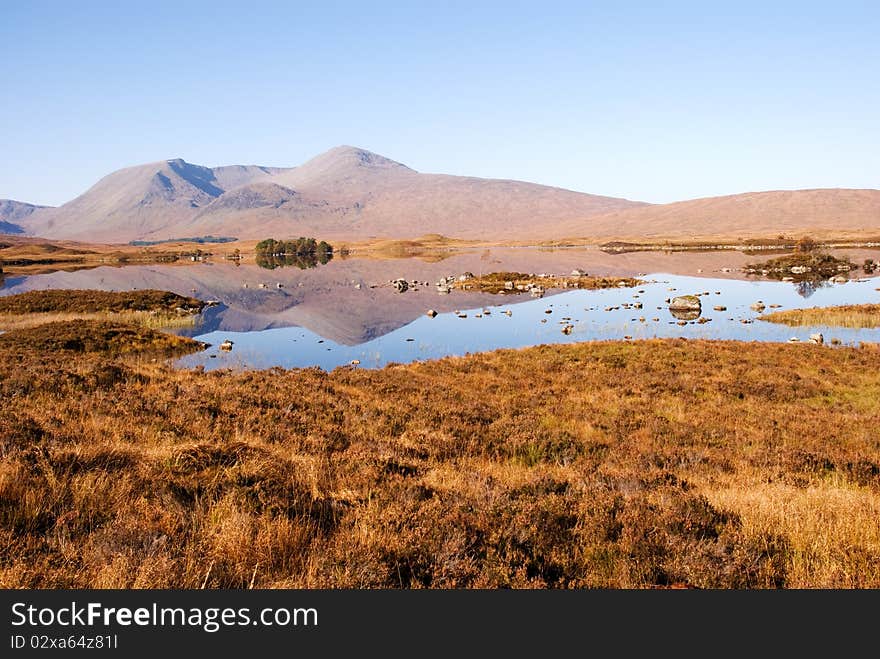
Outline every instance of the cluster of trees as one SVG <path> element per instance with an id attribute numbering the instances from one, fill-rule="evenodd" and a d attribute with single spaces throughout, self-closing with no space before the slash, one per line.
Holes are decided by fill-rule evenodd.
<path id="1" fill-rule="evenodd" d="M 301 237 L 295 240 L 285 240 L 266 239 L 259 242 L 256 246 L 256 263 L 261 267 L 270 269 L 287 266 L 296 266 L 302 269 L 314 267 L 319 264 L 326 264 L 333 256 L 333 248 L 328 243 L 311 238 Z"/>
<path id="2" fill-rule="evenodd" d="M 276 240 L 271 238 L 260 241 L 255 247 L 257 256 L 298 256 L 328 254 L 332 254 L 333 250 L 332 246 L 324 241 L 317 242 L 315 238 L 310 238 L 300 237 L 294 240 Z"/>

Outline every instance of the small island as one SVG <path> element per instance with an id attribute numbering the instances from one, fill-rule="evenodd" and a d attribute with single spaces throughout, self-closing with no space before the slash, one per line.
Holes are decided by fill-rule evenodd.
<path id="1" fill-rule="evenodd" d="M 255 245 L 255 252 L 257 265 L 269 269 L 293 265 L 303 269 L 314 267 L 319 264 L 324 265 L 333 258 L 333 247 L 322 239 L 319 243 L 315 238 L 300 237 L 293 240 L 278 240 L 271 238 L 262 240 Z"/>

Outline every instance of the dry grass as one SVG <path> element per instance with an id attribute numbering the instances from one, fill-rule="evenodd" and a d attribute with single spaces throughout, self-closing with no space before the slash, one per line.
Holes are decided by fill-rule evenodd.
<path id="1" fill-rule="evenodd" d="M 0 344 L 0 587 L 362 588 L 643 587 L 680 584 L 725 588 L 804 587 L 880 588 L 880 444 L 874 431 L 880 420 L 880 350 L 681 340 L 583 344 L 491 353 L 371 371 L 357 369 L 232 372 L 178 371 L 136 355 L 78 354 L 8 339 Z"/>
<path id="2" fill-rule="evenodd" d="M 50 322 L 27 328 L 11 330 L 0 335 L 0 348 L 16 352 L 21 355 L 39 355 L 45 353 L 98 353 L 106 355 L 120 355 L 132 353 L 150 353 L 168 355 L 181 355 L 201 349 L 206 345 L 188 338 L 175 336 L 147 328 L 117 322 L 75 319 L 75 320 Z"/>
<path id="3" fill-rule="evenodd" d="M 197 299 L 163 291 L 151 290 L 116 292 L 89 290 L 45 290 L 0 297 L 0 331 L 32 328 L 42 324 L 86 320 L 130 324 L 153 329 L 192 327 L 200 321 L 199 313 L 206 304 Z"/>
<path id="4" fill-rule="evenodd" d="M 550 288 L 600 289 L 625 286 L 632 287 L 639 285 L 641 281 L 633 278 L 582 276 L 537 275 L 529 273 L 509 272 L 498 272 L 485 274 L 462 281 L 455 281 L 451 286 L 461 290 L 486 292 L 494 294 L 514 294 L 527 292 L 533 287 Z"/>
<path id="5" fill-rule="evenodd" d="M 860 305 L 849 305 L 780 311 L 760 316 L 759 320 L 783 324 L 790 326 L 821 326 L 852 328 L 875 328 L 880 327 L 880 304 L 864 304 Z"/>
<path id="6" fill-rule="evenodd" d="M 0 330 L 5 331 L 17 329 L 26 329 L 52 322 L 67 322 L 75 320 L 106 321 L 134 325 L 154 329 L 188 328 L 198 325 L 201 320 L 200 315 L 192 314 L 163 313 L 155 311 L 128 311 L 130 312 L 55 313 L 0 314 Z"/>
<path id="7" fill-rule="evenodd" d="M 173 312 L 179 309 L 186 311 L 200 311 L 205 303 L 195 298 L 182 296 L 171 292 L 150 289 L 133 291 L 66 290 L 54 289 L 52 290 L 36 290 L 14 295 L 0 297 L 0 313 L 9 314 L 69 312 L 93 313 L 98 312 L 156 311 Z"/>

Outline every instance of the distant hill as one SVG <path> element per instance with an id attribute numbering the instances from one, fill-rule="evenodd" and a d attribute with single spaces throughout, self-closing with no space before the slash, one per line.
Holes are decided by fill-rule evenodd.
<path id="1" fill-rule="evenodd" d="M 25 219 L 35 212 L 46 207 L 36 205 L 12 200 L 5 199 L 0 201 L 0 234 L 20 234 L 25 233 L 25 229 L 17 223 Z"/>
<path id="2" fill-rule="evenodd" d="M 30 234 L 48 237 L 109 242 L 164 239 L 181 235 L 224 235 L 245 238 L 310 235 L 326 238 L 414 237 L 434 232 L 464 238 L 519 238 L 549 235 L 557 223 L 642 205 L 638 202 L 587 194 L 524 182 L 423 174 L 377 154 L 346 146 L 333 149 L 296 168 L 284 169 L 253 166 L 205 167 L 176 159 L 128 168 L 107 175 L 81 196 L 55 209 L 47 209 L 29 218 L 23 226 Z"/>
<path id="3" fill-rule="evenodd" d="M 19 205 L 0 216 L 1 228 L 51 238 L 123 244 L 135 240 L 160 241 L 180 236 L 233 236 L 243 239 L 308 236 L 331 240 L 365 240 L 379 238 L 413 238 L 429 234 L 503 242 L 579 238 L 592 240 L 625 239 L 686 239 L 709 237 L 773 236 L 781 233 L 808 232 L 834 234 L 864 232 L 880 233 L 880 190 L 829 189 L 757 192 L 655 205 L 518 181 L 421 173 L 381 155 L 348 145 L 330 150 L 293 169 L 237 165 L 211 168 L 176 159 L 131 167 L 107 175 L 79 197 L 57 208 L 41 208 L 15 202 L 0 202 Z"/>
<path id="4" fill-rule="evenodd" d="M 880 189 L 810 189 L 804 190 L 755 192 L 693 200 L 621 210 L 591 218 L 587 221 L 560 223 L 557 228 L 559 236 L 574 237 L 658 238 L 731 237 L 751 237 L 810 232 L 818 234 L 838 235 L 859 232 L 880 235 Z"/>

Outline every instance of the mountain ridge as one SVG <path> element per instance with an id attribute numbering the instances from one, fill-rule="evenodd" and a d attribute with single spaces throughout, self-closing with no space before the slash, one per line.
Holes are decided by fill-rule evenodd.
<path id="1" fill-rule="evenodd" d="M 656 205 L 521 181 L 418 172 L 404 164 L 365 149 L 343 144 L 324 152 L 293 168 L 250 165 L 203 166 L 175 158 L 124 168 L 108 174 L 76 198 L 56 208 L 0 201 L 0 231 L 24 233 L 49 238 L 114 243 L 135 240 L 160 240 L 182 235 L 226 235 L 246 239 L 280 236 L 312 235 L 336 240 L 406 239 L 434 233 L 456 238 L 505 241 L 544 240 L 567 238 L 678 238 L 712 235 L 762 235 L 791 231 L 880 231 L 880 190 L 843 188 L 763 191 L 697 199 Z"/>

